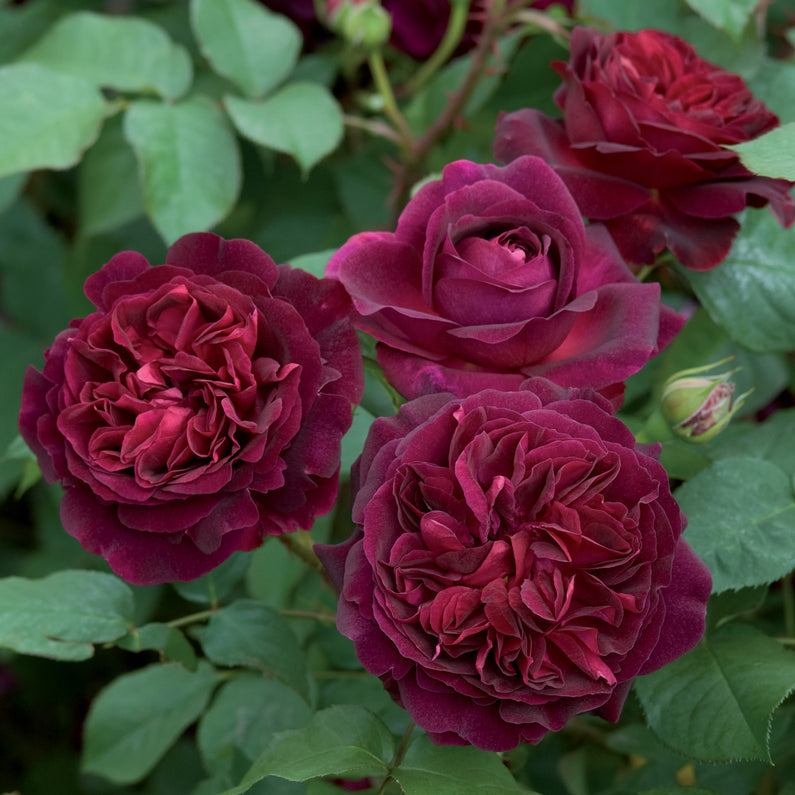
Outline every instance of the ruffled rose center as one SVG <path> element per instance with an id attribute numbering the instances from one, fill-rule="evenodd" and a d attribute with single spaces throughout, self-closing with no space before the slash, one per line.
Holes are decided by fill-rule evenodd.
<path id="1" fill-rule="evenodd" d="M 63 399 L 66 404 L 59 419 L 59 426 L 78 454 L 104 483 L 111 485 L 114 477 L 131 475 L 138 486 L 147 489 L 191 483 L 208 478 L 207 492 L 218 489 L 217 479 L 229 480 L 229 464 L 238 459 L 255 460 L 262 455 L 270 431 L 282 421 L 284 391 L 296 389 L 297 364 L 282 364 L 260 351 L 260 316 L 249 300 L 241 295 L 232 307 L 224 295 L 196 285 L 169 283 L 154 294 L 135 295 L 119 300 L 110 313 L 91 329 L 86 338 L 76 337 L 69 348 Z"/>
<path id="2" fill-rule="evenodd" d="M 534 691 L 588 688 L 587 682 L 613 685 L 617 680 L 605 657 L 630 651 L 636 636 L 625 620 L 644 611 L 646 597 L 637 509 L 605 499 L 603 491 L 619 474 L 619 463 L 612 454 L 597 455 L 587 444 L 571 440 L 532 445 L 527 428 L 498 434 L 477 434 L 448 467 L 429 464 L 404 464 L 396 476 L 394 492 L 404 533 L 397 538 L 380 573 L 390 612 L 413 638 L 420 630 L 426 641 L 415 641 L 442 670 L 453 670 L 473 677 L 492 693 L 514 690 L 518 681 Z"/>
<path id="3" fill-rule="evenodd" d="M 448 238 L 436 263 L 434 291 L 434 305 L 439 313 L 464 325 L 506 323 L 547 316 L 554 311 L 558 290 L 559 265 L 557 250 L 549 234 L 538 234 L 525 226 L 488 234 L 467 236 L 455 241 Z"/>

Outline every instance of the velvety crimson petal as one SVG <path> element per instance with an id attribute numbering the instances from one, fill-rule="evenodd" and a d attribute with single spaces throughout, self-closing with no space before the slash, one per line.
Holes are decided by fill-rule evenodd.
<path id="1" fill-rule="evenodd" d="M 710 576 L 707 567 L 695 553 L 685 539 L 680 538 L 677 545 L 672 569 L 675 575 L 670 584 L 662 593 L 666 608 L 659 641 L 641 669 L 640 674 L 647 674 L 657 670 L 694 647 L 703 635 L 705 617 L 703 607 L 710 594 Z"/>
<path id="2" fill-rule="evenodd" d="M 104 300 L 104 289 L 109 285 L 119 282 L 132 281 L 149 269 L 149 263 L 139 252 L 126 251 L 112 257 L 103 269 L 88 277 L 85 283 L 85 294 L 98 309 L 108 310 L 111 305 Z"/>
<path id="3" fill-rule="evenodd" d="M 229 270 L 247 272 L 264 281 L 268 289 L 272 289 L 278 276 L 277 268 L 271 257 L 251 241 L 243 239 L 226 240 L 219 236 L 211 233 L 195 233 L 184 235 L 169 248 L 165 263 L 187 268 L 198 274 L 205 274 L 215 277 Z"/>
<path id="4" fill-rule="evenodd" d="M 660 203 L 653 207 L 643 208 L 634 214 L 604 222 L 622 254 L 630 263 L 652 263 L 657 253 L 668 247 L 682 264 L 694 270 L 708 270 L 717 266 L 729 253 L 734 237 L 739 229 L 739 223 L 732 218 L 698 219 L 678 211 L 673 205 Z"/>
<path id="5" fill-rule="evenodd" d="M 147 585 L 160 582 L 186 581 L 194 579 L 219 565 L 238 549 L 238 532 L 225 534 L 219 547 L 210 554 L 200 551 L 184 533 L 175 534 L 139 533 L 124 526 L 117 518 L 113 506 L 97 501 L 92 494 L 84 489 L 74 488 L 65 490 L 60 509 L 64 529 L 79 540 L 84 549 L 105 558 L 113 571 L 129 583 L 136 585 Z"/>
<path id="6" fill-rule="evenodd" d="M 139 584 L 198 577 L 223 561 L 233 550 L 253 550 L 265 536 L 310 526 L 316 516 L 331 509 L 336 496 L 341 439 L 352 422 L 352 405 L 362 397 L 363 375 L 358 339 L 350 321 L 351 303 L 341 284 L 280 267 L 249 240 L 226 241 L 213 234 L 198 233 L 178 240 L 168 253 L 170 263 L 151 268 L 140 255 L 125 251 L 87 281 L 87 290 L 99 310 L 73 322 L 46 353 L 43 372 L 30 371 L 25 382 L 19 423 L 47 478 L 64 486 L 63 523 L 87 550 L 104 555 L 120 575 Z"/>

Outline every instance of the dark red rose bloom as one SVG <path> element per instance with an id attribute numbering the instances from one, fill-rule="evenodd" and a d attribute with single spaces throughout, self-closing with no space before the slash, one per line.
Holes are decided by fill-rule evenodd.
<path id="1" fill-rule="evenodd" d="M 359 315 L 355 324 L 378 340 L 378 359 L 390 382 L 408 399 L 436 390 L 463 396 L 487 387 L 514 389 L 528 376 L 543 375 L 563 385 L 613 390 L 645 364 L 680 329 L 682 319 L 660 304 L 659 284 L 640 284 L 620 257 L 608 234 L 599 224 L 586 228 L 571 195 L 554 171 L 537 157 L 520 158 L 504 168 L 461 161 L 446 166 L 441 179 L 425 185 L 404 208 L 395 233 L 367 232 L 353 236 L 332 258 L 325 273 L 341 280 L 352 296 Z"/>
<path id="2" fill-rule="evenodd" d="M 86 282 L 85 293 L 98 309 L 57 336 L 45 357 L 43 372 L 29 367 L 25 380 L 20 418 L 20 432 L 36 455 L 46 480 L 64 485 L 61 516 L 65 529 L 90 551 L 104 556 L 117 574 L 136 585 L 195 578 L 215 567 L 235 551 L 254 549 L 266 536 L 310 526 L 314 517 L 330 510 L 335 500 L 341 438 L 352 420 L 351 404 L 359 401 L 363 382 L 358 341 L 349 320 L 350 300 L 337 283 L 279 265 L 249 240 L 229 240 L 208 233 L 184 236 L 169 249 L 166 264 L 152 268 L 138 252 L 120 252 Z"/>
<path id="3" fill-rule="evenodd" d="M 654 30 L 604 35 L 579 27 L 572 34 L 570 60 L 551 64 L 564 80 L 554 97 L 564 119 L 552 119 L 535 110 L 526 109 L 502 116 L 498 122 L 494 154 L 505 163 L 526 154 L 541 156 L 560 174 L 587 218 L 605 223 L 624 257 L 634 263 L 652 263 L 657 253 L 668 247 L 683 265 L 694 270 L 709 270 L 726 258 L 739 225 L 731 216 L 747 206 L 759 207 L 768 204 L 779 222 L 788 227 L 795 219 L 795 207 L 789 194 L 791 182 L 753 175 L 726 146 L 741 143 L 765 133 L 778 124 L 778 118 L 750 93 L 742 78 L 701 59 L 688 43 L 670 34 Z"/>
<path id="4" fill-rule="evenodd" d="M 561 729 L 572 716 L 588 711 L 615 722 L 635 676 L 652 672 L 691 649 L 702 635 L 711 581 L 709 571 L 681 536 L 685 520 L 670 492 L 666 473 L 653 455 L 657 446 L 637 445 L 630 430 L 609 413 L 609 402 L 533 378 L 517 392 L 486 391 L 461 399 L 431 394 L 405 404 L 397 416 L 376 420 L 354 471 L 354 535 L 342 545 L 315 547 L 341 593 L 336 619 L 340 632 L 352 639 L 363 667 L 383 680 L 388 692 L 437 743 L 468 744 L 501 752 Z"/>

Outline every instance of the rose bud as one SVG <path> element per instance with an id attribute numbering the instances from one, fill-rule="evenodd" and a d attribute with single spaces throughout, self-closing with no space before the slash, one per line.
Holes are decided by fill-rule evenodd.
<path id="1" fill-rule="evenodd" d="M 391 17 L 381 6 L 377 0 L 328 0 L 327 9 L 329 27 L 335 32 L 357 47 L 368 49 L 380 47 L 389 40 L 391 29 Z"/>
<path id="2" fill-rule="evenodd" d="M 657 254 L 667 247 L 684 266 L 696 270 L 714 269 L 727 255 L 740 224 L 732 216 L 747 207 L 768 205 L 783 227 L 795 222 L 795 206 L 789 193 L 791 182 L 755 175 L 742 165 L 737 154 L 726 146 L 754 139 L 778 125 L 780 119 L 751 94 L 742 78 L 700 58 L 689 42 L 662 31 L 614 32 L 605 36 L 581 26 L 572 32 L 569 62 L 556 61 L 551 64 L 564 81 L 553 96 L 564 117 L 555 120 L 536 110 L 524 109 L 499 117 L 494 152 L 503 163 L 528 154 L 543 157 L 565 181 L 585 218 L 605 224 L 625 259 L 634 264 L 653 263 Z"/>
<path id="3" fill-rule="evenodd" d="M 197 578 L 225 560 L 233 551 L 257 548 L 264 537 L 311 526 L 314 517 L 329 511 L 336 500 L 341 438 L 352 422 L 352 404 L 358 402 L 364 385 L 358 340 L 349 319 L 350 301 L 339 284 L 275 262 L 254 243 L 199 233 L 184 236 L 169 249 L 165 264 L 152 268 L 142 255 L 131 251 L 119 253 L 86 281 L 85 292 L 97 309 L 59 334 L 46 354 L 43 370 L 27 369 L 20 413 L 20 432 L 36 456 L 46 481 L 59 481 L 65 490 L 60 508 L 63 527 L 89 551 L 104 556 L 117 575 L 136 585 Z"/>
<path id="4" fill-rule="evenodd" d="M 473 745 L 491 751 L 507 751 L 521 742 L 535 743 L 586 711 L 616 722 L 635 676 L 652 672 L 689 651 L 702 637 L 712 577 L 681 535 L 686 521 L 671 493 L 667 473 L 657 460 L 658 445 L 638 445 L 629 429 L 611 414 L 611 405 L 593 392 L 562 388 L 536 377 L 517 391 L 486 390 L 462 399 L 431 394 L 404 404 L 395 416 L 376 419 L 352 473 L 354 534 L 343 544 L 314 546 L 340 593 L 336 626 L 353 642 L 360 661 L 436 743 Z"/>
<path id="5" fill-rule="evenodd" d="M 485 388 L 516 389 L 526 377 L 541 375 L 562 385 L 596 388 L 620 400 L 624 380 L 641 369 L 678 331 L 684 320 L 661 303 L 658 283 L 640 283 L 622 259 L 604 228 L 598 224 L 586 226 L 564 182 L 539 158 L 525 156 L 504 167 L 459 160 L 445 167 L 441 179 L 426 183 L 405 206 L 394 232 L 365 232 L 353 236 L 331 258 L 325 274 L 340 280 L 354 299 L 357 327 L 378 340 L 377 359 L 390 383 L 408 399 L 437 390 L 462 396 Z"/>
<path id="6" fill-rule="evenodd" d="M 664 384 L 661 399 L 661 414 L 674 434 L 693 442 L 707 442 L 720 432 L 742 406 L 750 391 L 733 400 L 735 385 L 727 379 L 736 371 L 710 376 L 702 374 L 727 361 L 723 360 L 714 364 L 684 370 L 670 377 Z"/>

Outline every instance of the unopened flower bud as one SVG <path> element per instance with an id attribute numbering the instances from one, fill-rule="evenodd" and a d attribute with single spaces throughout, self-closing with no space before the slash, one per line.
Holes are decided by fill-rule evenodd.
<path id="1" fill-rule="evenodd" d="M 723 429 L 743 404 L 749 391 L 733 401 L 735 384 L 727 379 L 737 370 L 710 376 L 704 373 L 729 360 L 723 360 L 707 366 L 687 369 L 675 374 L 665 382 L 661 397 L 661 412 L 673 433 L 692 442 L 707 442 Z"/>
<path id="2" fill-rule="evenodd" d="M 378 0 L 327 0 L 327 15 L 329 27 L 335 32 L 357 47 L 370 48 L 378 47 L 388 42 L 391 32 L 391 18 L 387 11 L 382 8 Z"/>

